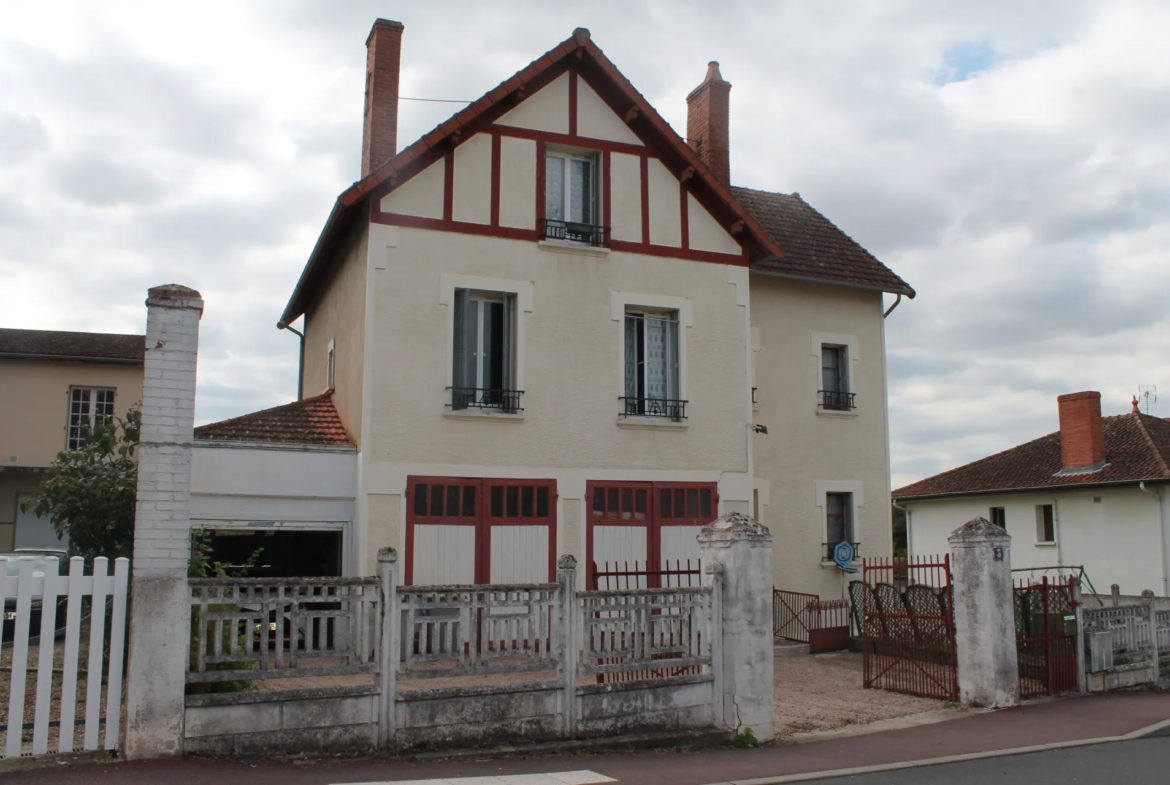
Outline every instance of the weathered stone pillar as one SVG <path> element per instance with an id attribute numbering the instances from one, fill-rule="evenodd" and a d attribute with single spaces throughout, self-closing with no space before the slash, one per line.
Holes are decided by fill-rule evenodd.
<path id="1" fill-rule="evenodd" d="M 581 643 L 578 639 L 579 627 L 577 615 L 578 611 L 576 595 L 577 579 L 577 562 L 574 556 L 565 553 L 557 561 L 557 581 L 560 585 L 561 603 L 561 622 L 564 638 L 565 651 L 563 664 L 562 731 L 564 739 L 576 736 L 577 720 L 577 669 Z"/>
<path id="2" fill-rule="evenodd" d="M 1010 560 L 1010 536 L 1003 528 L 977 517 L 955 530 L 949 538 L 953 576 L 955 639 L 960 701 L 991 707 L 1002 707 L 1018 704 L 1020 695 Z"/>
<path id="3" fill-rule="evenodd" d="M 128 759 L 171 757 L 182 754 L 185 676 L 190 636 L 190 611 L 186 575 L 190 549 L 190 479 L 199 323 L 204 303 L 197 291 L 174 284 L 149 289 L 136 514 L 132 575 L 132 607 L 127 688 L 127 716 L 125 754 Z"/>
<path id="4" fill-rule="evenodd" d="M 740 512 L 729 512 L 704 527 L 698 537 L 701 561 L 707 565 L 719 564 L 722 569 L 722 672 L 723 697 L 722 716 L 715 719 L 726 727 L 740 732 L 750 727 L 759 741 L 771 740 L 775 736 L 774 708 L 772 617 L 772 537 L 767 528 Z"/>

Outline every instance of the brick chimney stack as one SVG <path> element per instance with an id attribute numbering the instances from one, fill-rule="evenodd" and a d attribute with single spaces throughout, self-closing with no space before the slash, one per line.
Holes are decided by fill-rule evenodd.
<path id="1" fill-rule="evenodd" d="M 1086 469 L 1103 465 L 1105 461 L 1103 429 L 1101 411 L 1100 392 L 1087 391 L 1058 396 L 1059 418 L 1063 469 L 1067 470 L 1076 469 Z"/>
<path id="2" fill-rule="evenodd" d="M 375 22 L 367 39 L 367 60 L 361 174 L 363 178 L 397 153 L 397 116 L 402 32 L 405 28 L 402 23 L 379 18 Z"/>
<path id="3" fill-rule="evenodd" d="M 688 111 L 687 124 L 688 143 L 694 148 L 703 162 L 724 185 L 730 185 L 729 148 L 729 96 L 731 84 L 725 81 L 721 75 L 718 62 L 710 61 L 704 81 L 687 96 Z"/>

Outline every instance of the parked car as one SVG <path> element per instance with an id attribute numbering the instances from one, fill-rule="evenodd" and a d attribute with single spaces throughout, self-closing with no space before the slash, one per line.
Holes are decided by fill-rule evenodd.
<path id="1" fill-rule="evenodd" d="M 18 549 L 9 553 L 0 553 L 0 557 L 8 559 L 6 572 L 9 577 L 19 575 L 22 561 L 28 559 L 33 561 L 33 575 L 44 576 L 49 557 L 58 556 L 57 574 L 66 574 L 68 570 L 68 557 L 66 551 L 53 549 Z M 17 601 L 15 596 L 5 596 L 2 633 L 0 631 L 0 646 L 6 648 L 12 645 L 14 639 Z M 42 608 L 42 599 L 35 596 L 30 603 L 29 644 L 39 643 Z M 67 604 L 67 598 L 61 596 L 57 601 L 57 609 L 55 638 L 63 638 L 65 631 L 65 611 Z"/>

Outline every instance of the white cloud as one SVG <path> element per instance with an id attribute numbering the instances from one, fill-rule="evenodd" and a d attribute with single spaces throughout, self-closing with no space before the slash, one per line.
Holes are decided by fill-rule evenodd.
<path id="1" fill-rule="evenodd" d="M 406 22 L 402 92 L 408 96 L 473 99 L 582 26 L 676 129 L 685 127 L 685 96 L 715 58 L 732 84 L 732 176 L 742 185 L 800 193 L 920 291 L 889 319 L 892 453 L 896 486 L 1055 430 L 1055 395 L 1081 389 L 1101 389 L 1108 413 L 1124 412 L 1138 384 L 1166 380 L 1170 325 L 1163 302 L 1170 283 L 1170 50 L 1156 31 L 1170 29 L 1170 8 L 1156 0 L 935 3 L 723 3 L 649 1 L 625 4 L 314 2 L 155 4 L 59 2 L 0 5 L 0 325 L 132 332 L 142 329 L 145 288 L 170 281 L 192 285 L 206 295 L 198 418 L 201 422 L 281 403 L 295 392 L 296 339 L 273 327 L 334 199 L 358 174 L 365 35 L 377 14 Z M 406 145 L 444 119 L 458 105 L 403 102 L 399 144 Z"/>

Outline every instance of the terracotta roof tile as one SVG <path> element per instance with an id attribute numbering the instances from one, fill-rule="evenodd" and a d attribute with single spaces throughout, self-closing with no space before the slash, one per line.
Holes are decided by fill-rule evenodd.
<path id="1" fill-rule="evenodd" d="M 732 186 L 731 191 L 736 198 L 768 233 L 784 253 L 783 258 L 764 258 L 753 263 L 752 269 L 785 277 L 823 281 L 914 296 L 914 290 L 903 280 L 797 194 L 784 194 Z"/>
<path id="2" fill-rule="evenodd" d="M 1060 474 L 1062 467 L 1060 431 L 994 455 L 900 488 L 891 494 L 897 499 L 908 499 L 999 491 L 1109 484 L 1170 479 L 1170 421 L 1143 414 L 1131 414 L 1102 418 L 1107 465 L 1096 472 Z"/>
<path id="3" fill-rule="evenodd" d="M 331 392 L 315 397 L 195 428 L 193 437 L 197 440 L 278 443 L 317 445 L 352 445 L 341 419 L 331 399 Z"/>
<path id="4" fill-rule="evenodd" d="M 90 360 L 112 360 L 118 362 L 136 361 L 141 364 L 144 360 L 145 336 L 137 335 L 0 328 L 0 355 L 54 358 L 74 358 Z"/>

